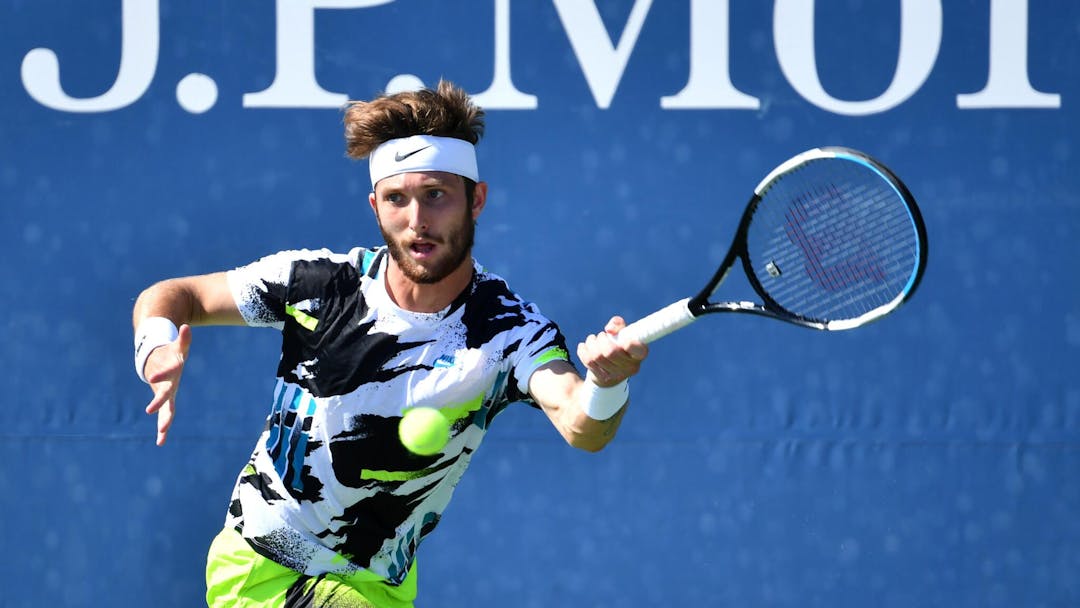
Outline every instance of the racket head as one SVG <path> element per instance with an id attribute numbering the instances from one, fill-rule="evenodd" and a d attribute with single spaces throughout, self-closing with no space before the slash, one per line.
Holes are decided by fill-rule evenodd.
<path id="1" fill-rule="evenodd" d="M 841 146 L 811 149 L 784 162 L 761 181 L 743 215 L 731 249 L 712 282 L 689 304 L 696 314 L 723 311 L 746 312 L 767 315 L 815 329 L 842 330 L 858 327 L 887 315 L 908 300 L 918 287 L 927 263 L 927 236 L 922 216 L 908 188 L 886 166 L 862 152 Z M 741 258 L 746 276 L 763 303 L 710 301 L 711 296 L 737 258 Z"/>

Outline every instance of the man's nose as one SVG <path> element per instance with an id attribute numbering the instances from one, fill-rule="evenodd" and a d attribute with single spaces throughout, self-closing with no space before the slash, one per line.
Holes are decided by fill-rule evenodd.
<path id="1" fill-rule="evenodd" d="M 428 229 L 426 213 L 422 204 L 415 198 L 411 200 L 408 208 L 409 218 L 409 228 L 416 233 L 423 233 Z"/>

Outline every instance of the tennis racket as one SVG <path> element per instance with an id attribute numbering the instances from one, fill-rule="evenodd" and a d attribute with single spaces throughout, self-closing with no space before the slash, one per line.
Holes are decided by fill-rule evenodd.
<path id="1" fill-rule="evenodd" d="M 758 185 L 743 214 L 730 249 L 711 279 L 697 295 L 674 303 L 627 326 L 619 335 L 649 343 L 688 325 L 706 314 L 728 312 L 761 315 L 813 329 L 833 331 L 857 328 L 893 312 L 913 295 L 926 268 L 928 239 L 922 217 L 910 192 L 888 168 L 862 152 L 842 147 L 824 147 L 803 152 L 778 166 Z M 713 300 L 714 295 L 738 259 L 760 302 Z"/>

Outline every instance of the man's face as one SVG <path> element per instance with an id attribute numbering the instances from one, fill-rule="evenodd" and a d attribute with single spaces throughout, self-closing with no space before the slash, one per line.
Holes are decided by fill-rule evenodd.
<path id="1" fill-rule="evenodd" d="M 419 284 L 435 284 L 449 275 L 469 258 L 474 238 L 474 224 L 483 205 L 486 184 L 478 184 L 474 196 L 474 204 L 470 206 L 466 198 L 464 178 L 446 172 L 418 172 L 395 175 L 379 181 L 369 201 L 376 214 L 379 226 L 392 257 L 407 278 Z"/>

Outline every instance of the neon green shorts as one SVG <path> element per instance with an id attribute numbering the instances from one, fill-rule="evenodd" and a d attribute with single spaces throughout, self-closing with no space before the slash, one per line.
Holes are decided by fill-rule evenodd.
<path id="1" fill-rule="evenodd" d="M 329 574 L 310 576 L 296 572 L 256 553 L 237 531 L 227 528 L 217 535 L 210 548 L 206 567 L 207 603 L 210 608 L 224 607 L 323 608 L 412 608 L 416 593 L 417 574 L 415 560 L 402 586 L 391 586 L 374 574 L 364 571 L 348 576 Z"/>

